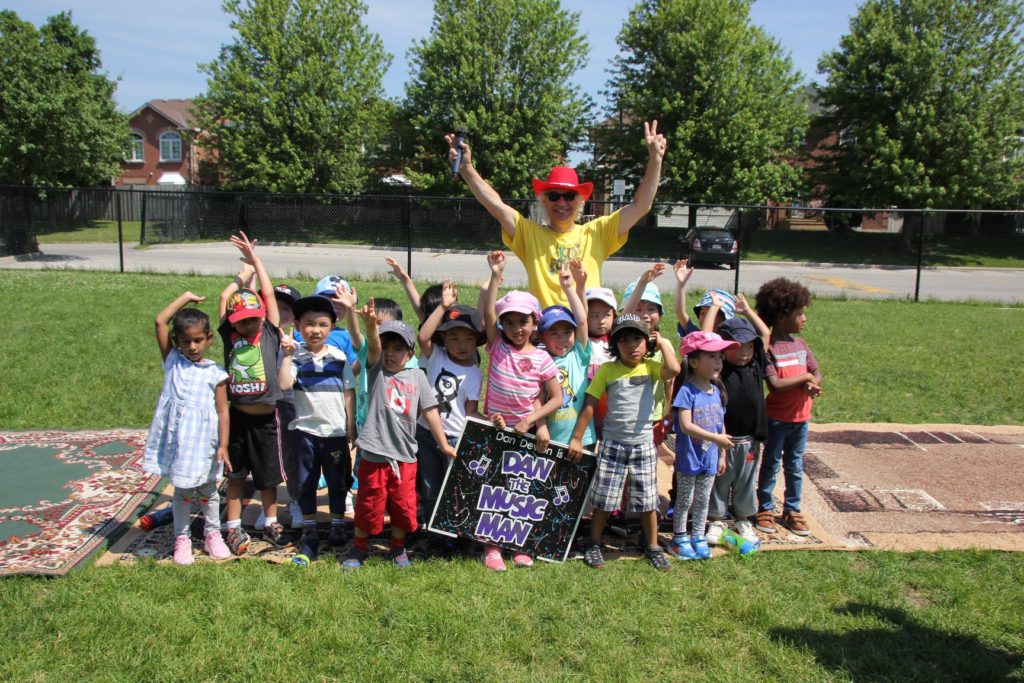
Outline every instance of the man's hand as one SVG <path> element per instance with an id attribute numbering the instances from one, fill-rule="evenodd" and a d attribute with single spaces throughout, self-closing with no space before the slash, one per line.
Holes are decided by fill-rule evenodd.
<path id="1" fill-rule="evenodd" d="M 644 141 L 648 150 L 649 157 L 653 159 L 662 160 L 666 151 L 667 141 L 665 137 L 657 132 L 658 123 L 657 119 L 652 122 L 644 122 Z"/>
<path id="2" fill-rule="evenodd" d="M 457 157 L 457 151 L 455 147 L 455 135 L 450 133 L 444 136 L 445 141 L 448 143 L 449 147 L 448 157 L 450 162 L 454 162 Z M 464 166 L 472 166 L 472 154 L 468 143 L 463 141 L 459 144 L 463 154 L 461 164 Z"/>

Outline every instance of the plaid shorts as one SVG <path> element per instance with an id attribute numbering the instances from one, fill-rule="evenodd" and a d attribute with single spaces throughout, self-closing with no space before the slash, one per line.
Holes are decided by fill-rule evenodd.
<path id="1" fill-rule="evenodd" d="M 620 507 L 627 472 L 630 476 L 629 499 L 628 512 L 646 512 L 658 509 L 658 496 L 656 474 L 657 461 L 656 450 L 653 443 L 627 444 L 605 439 L 601 444 L 598 456 L 598 465 L 591 503 L 595 508 L 604 511 L 614 511 Z"/>

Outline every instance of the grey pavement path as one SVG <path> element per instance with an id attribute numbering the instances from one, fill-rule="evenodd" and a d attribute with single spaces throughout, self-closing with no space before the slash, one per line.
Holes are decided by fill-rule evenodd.
<path id="1" fill-rule="evenodd" d="M 766 280 L 782 276 L 803 282 L 816 296 L 888 299 L 913 299 L 916 274 L 913 267 L 854 266 L 837 264 L 806 264 L 746 261 L 741 264 L 739 290 L 752 293 Z M 389 277 L 384 258 L 390 256 L 407 266 L 406 250 L 344 245 L 284 245 L 262 244 L 259 250 L 275 279 L 306 277 L 314 279 L 333 273 L 360 280 Z M 970 300 L 1024 304 L 1024 269 L 970 268 L 929 268 L 922 271 L 921 298 L 948 301 Z M 126 271 L 231 275 L 238 269 L 237 251 L 226 243 L 153 245 L 142 248 L 127 243 L 124 253 Z M 119 258 L 117 244 L 45 244 L 37 257 L 0 257 L 0 268 L 119 270 Z M 483 251 L 412 250 L 411 273 L 417 281 L 434 282 L 449 278 L 461 284 L 479 283 L 488 275 Z M 636 278 L 648 261 L 612 258 L 602 269 L 602 283 L 619 290 Z M 721 288 L 733 290 L 734 272 L 723 267 L 697 269 L 690 289 Z M 526 273 L 517 259 L 512 258 L 506 272 L 506 286 L 525 287 Z M 673 288 L 671 274 L 664 275 L 658 282 L 663 291 Z"/>

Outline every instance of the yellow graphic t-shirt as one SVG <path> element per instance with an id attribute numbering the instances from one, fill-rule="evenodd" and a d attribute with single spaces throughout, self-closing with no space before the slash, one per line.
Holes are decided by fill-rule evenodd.
<path id="1" fill-rule="evenodd" d="M 619 235 L 619 210 L 610 215 L 601 217 L 581 225 L 577 224 L 567 233 L 558 233 L 516 213 L 515 236 L 511 238 L 502 230 L 502 241 L 523 263 L 527 273 L 529 291 L 538 298 L 542 308 L 556 304 L 568 306 L 568 302 L 559 284 L 558 276 L 564 264 L 571 259 L 580 259 L 587 274 L 587 288 L 600 287 L 600 269 L 605 259 L 620 249 L 626 241 L 627 235 Z"/>

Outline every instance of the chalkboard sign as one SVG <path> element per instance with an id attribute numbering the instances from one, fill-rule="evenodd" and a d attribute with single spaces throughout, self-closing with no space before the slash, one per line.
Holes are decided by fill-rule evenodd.
<path id="1" fill-rule="evenodd" d="M 518 551 L 549 561 L 564 561 L 569 553 L 596 467 L 596 458 L 587 451 L 577 464 L 567 458 L 567 446 L 553 443 L 544 454 L 535 453 L 535 438 L 531 435 L 520 435 L 511 430 L 497 430 L 491 423 L 468 418 L 456 448 L 457 456 L 448 471 L 428 527 L 432 531 L 450 536 L 460 536 Z"/>

